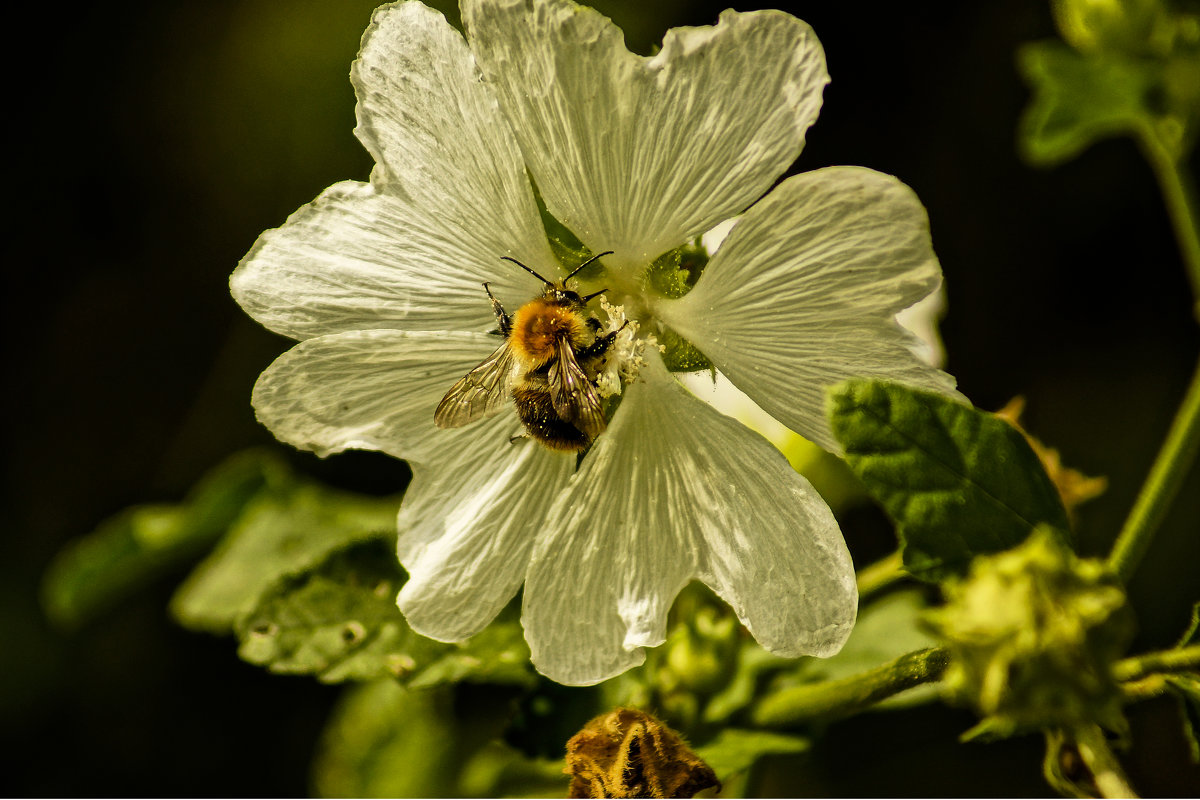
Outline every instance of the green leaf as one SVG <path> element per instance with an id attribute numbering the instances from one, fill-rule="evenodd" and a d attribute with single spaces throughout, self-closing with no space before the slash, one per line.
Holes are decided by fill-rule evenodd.
<path id="1" fill-rule="evenodd" d="M 665 365 L 671 372 L 694 372 L 714 369 L 713 365 L 706 355 L 698 349 L 695 345 L 666 325 L 658 324 L 654 331 L 659 344 L 663 349 L 661 354 Z"/>
<path id="2" fill-rule="evenodd" d="M 737 784 L 744 781 L 750 771 L 761 757 L 768 755 L 793 755 L 806 752 L 811 746 L 811 741 L 805 737 L 789 734 L 764 731 L 726 728 L 703 746 L 695 748 L 695 753 L 712 768 L 723 784 L 722 796 L 737 797 L 746 795 Z"/>
<path id="3" fill-rule="evenodd" d="M 550 213 L 536 184 L 530 175 L 534 196 L 551 250 L 562 266 L 569 272 L 590 258 L 593 254 L 581 240 L 565 225 Z M 584 272 L 589 273 L 597 267 L 589 267 Z M 544 276 L 553 279 L 555 276 Z"/>
<path id="4" fill-rule="evenodd" d="M 332 490 L 316 484 L 290 482 L 265 488 L 245 509 L 220 545 L 188 578 L 172 600 L 172 612 L 183 625 L 194 629 L 227 633 L 241 614 L 253 609 L 262 593 L 280 577 L 304 571 L 323 560 L 329 553 L 353 541 L 394 537 L 398 499 L 366 497 Z"/>
<path id="5" fill-rule="evenodd" d="M 937 581 L 951 574 L 963 574 L 973 556 L 1006 550 L 1023 542 L 1037 524 L 1046 523 L 1065 537 L 1069 522 L 1056 489 L 1022 434 L 1000 419 L 943 396 L 887 382 L 849 381 L 834 388 L 829 398 L 832 429 L 845 449 L 847 463 L 896 523 L 907 571 L 922 580 Z"/>
<path id="6" fill-rule="evenodd" d="M 1018 66 L 1034 95 L 1023 116 L 1019 132 L 1019 143 L 1023 154 L 1032 164 L 1053 165 L 1074 157 L 1098 139 L 1150 129 L 1155 123 L 1155 116 L 1147 104 L 1160 77 L 1161 69 L 1155 62 L 1114 53 L 1081 54 L 1056 40 L 1026 44 L 1018 52 Z"/>
<path id="7" fill-rule="evenodd" d="M 494 687 L 446 687 L 409 691 L 392 681 L 380 681 L 354 688 L 345 694 L 324 733 L 314 763 L 313 784 L 318 797 L 429 797 L 498 796 L 506 789 L 536 789 L 549 787 L 547 771 L 532 763 L 524 763 L 518 754 L 494 741 L 507 723 L 512 692 Z M 559 774 L 554 785 L 555 796 L 562 796 L 568 781 Z"/>
<path id="8" fill-rule="evenodd" d="M 284 674 L 310 674 L 325 682 L 396 677 L 415 687 L 472 680 L 476 682 L 529 683 L 532 679 L 520 624 L 511 614 L 460 645 L 435 642 L 411 631 L 394 601 L 406 577 L 397 561 L 392 540 L 360 541 L 336 552 L 310 570 L 281 579 L 264 594 L 254 609 L 238 619 L 235 630 L 241 642 L 239 654 L 245 660 Z"/>
<path id="9" fill-rule="evenodd" d="M 709 256 L 707 250 L 697 237 L 695 241 L 665 252 L 655 259 L 646 270 L 642 279 L 646 285 L 665 297 L 677 299 L 687 294 L 696 284 L 709 261 Z"/>
<path id="10" fill-rule="evenodd" d="M 42 588 L 43 604 L 51 621 L 68 628 L 81 625 L 164 573 L 198 556 L 232 525 L 248 502 L 269 483 L 283 481 L 288 471 L 280 460 L 264 451 L 249 451 L 233 456 L 206 474 L 179 505 L 139 505 L 125 510 L 103 522 L 94 532 L 73 542 L 56 556 L 46 574 Z"/>

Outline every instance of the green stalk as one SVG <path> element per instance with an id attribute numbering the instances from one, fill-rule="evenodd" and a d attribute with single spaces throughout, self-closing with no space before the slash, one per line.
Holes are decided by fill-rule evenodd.
<path id="1" fill-rule="evenodd" d="M 1108 560 L 1109 567 L 1127 583 L 1141 560 L 1195 459 L 1200 443 L 1200 366 L 1199 364 L 1181 406 L 1131 512 L 1118 536 Z"/>
<path id="2" fill-rule="evenodd" d="M 897 551 L 859 570 L 856 575 L 858 587 L 860 605 L 869 597 L 884 590 L 904 578 L 908 574 L 903 570 L 902 557 L 901 551 Z"/>
<path id="3" fill-rule="evenodd" d="M 1170 220 L 1179 245 L 1192 289 L 1196 315 L 1200 320 L 1200 210 L 1197 205 L 1195 192 L 1186 169 L 1159 140 L 1152 129 L 1143 129 L 1138 138 L 1142 146 L 1143 153 L 1152 168 L 1159 185 Z"/>
<path id="4" fill-rule="evenodd" d="M 1113 675 L 1120 682 L 1135 680 L 1154 673 L 1183 671 L 1194 668 L 1200 668 L 1200 644 L 1174 649 L 1154 652 L 1124 659 L 1113 665 Z"/>
<path id="5" fill-rule="evenodd" d="M 766 697 L 759 704 L 752 716 L 754 724 L 761 727 L 790 727 L 813 719 L 849 715 L 870 706 L 903 690 L 940 679 L 949 662 L 948 652 L 943 648 L 928 648 L 903 655 L 889 663 L 863 673 L 842 679 L 787 688 Z"/>
<path id="6" fill-rule="evenodd" d="M 1071 729 L 1069 733 L 1074 740 L 1080 756 L 1089 771 L 1101 797 L 1106 798 L 1133 798 L 1138 797 L 1128 782 L 1119 763 L 1109 747 L 1103 731 L 1096 724 L 1081 724 Z"/>

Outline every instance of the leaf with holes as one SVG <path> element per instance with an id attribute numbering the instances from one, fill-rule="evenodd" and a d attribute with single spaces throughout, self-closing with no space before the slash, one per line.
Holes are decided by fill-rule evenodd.
<path id="1" fill-rule="evenodd" d="M 397 561 L 391 541 L 367 540 L 334 552 L 314 569 L 281 579 L 264 594 L 255 608 L 237 621 L 235 628 L 241 643 L 238 654 L 244 659 L 283 674 L 312 674 L 325 683 L 386 677 L 400 678 L 413 688 L 467 680 L 519 684 L 533 679 L 519 622 L 509 615 L 466 642 L 455 644 L 437 643 L 410 630 L 394 601 L 406 577 Z"/>
<path id="2" fill-rule="evenodd" d="M 901 541 L 905 568 L 916 577 L 932 582 L 964 571 L 974 555 L 1008 550 L 1024 541 L 1037 524 L 1048 524 L 1065 538 L 1068 527 L 1066 513 L 1050 478 L 1022 434 L 1001 419 L 946 397 L 887 382 L 849 381 L 834 388 L 830 395 L 830 417 L 834 433 L 845 448 L 847 463 L 895 522 Z"/>

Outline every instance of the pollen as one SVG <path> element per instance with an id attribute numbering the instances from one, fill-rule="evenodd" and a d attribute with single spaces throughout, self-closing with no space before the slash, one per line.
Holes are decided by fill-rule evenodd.
<path id="1" fill-rule="evenodd" d="M 624 306 L 610 304 L 606 298 L 600 297 L 600 305 L 607 318 L 606 330 L 618 332 L 615 340 L 604 363 L 600 368 L 596 377 L 596 386 L 601 397 L 610 397 L 622 393 L 622 387 L 635 381 L 640 370 L 644 364 L 643 353 L 646 343 L 654 337 L 638 337 L 640 325 L 638 321 L 626 317 Z"/>

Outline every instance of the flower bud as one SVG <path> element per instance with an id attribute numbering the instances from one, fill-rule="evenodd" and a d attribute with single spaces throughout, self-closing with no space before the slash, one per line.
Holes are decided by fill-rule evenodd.
<path id="1" fill-rule="evenodd" d="M 1167 13 L 1160 0 L 1053 0 L 1052 9 L 1056 24 L 1064 40 L 1081 53 L 1116 52 L 1132 55 L 1149 55 L 1161 51 L 1163 45 L 1170 46 L 1162 39 L 1169 37 Z"/>
<path id="2" fill-rule="evenodd" d="M 974 560 L 967 578 L 946 585 L 947 605 L 929 615 L 932 626 L 944 637 L 952 658 L 944 680 L 948 689 L 980 712 L 986 718 L 976 731 L 1008 735 L 1022 728 L 1060 726 L 1092 721 L 1119 730 L 1122 726 L 1119 691 L 1110 666 L 1126 648 L 1131 630 L 1124 591 L 1101 561 L 1078 559 L 1049 528 L 1039 527 L 1021 547 Z"/>
<path id="3" fill-rule="evenodd" d="M 686 745 L 678 734 L 650 715 L 633 708 L 618 708 L 592 720 L 568 741 L 565 773 L 573 776 L 568 797 L 577 798 L 693 798 L 698 791 L 720 785 L 713 770 Z"/>

